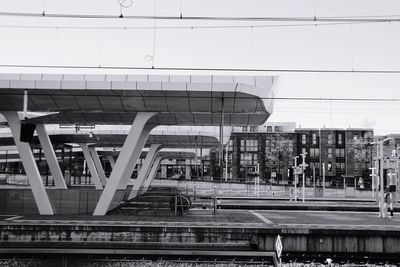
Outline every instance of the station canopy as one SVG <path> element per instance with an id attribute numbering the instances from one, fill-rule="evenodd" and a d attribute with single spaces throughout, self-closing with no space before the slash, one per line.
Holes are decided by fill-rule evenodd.
<path id="1" fill-rule="evenodd" d="M 92 124 L 115 125 L 120 124 L 131 125 L 137 112 L 154 112 L 158 114 L 150 119 L 149 124 L 158 125 L 201 125 L 208 126 L 221 124 L 222 114 L 224 118 L 223 125 L 259 125 L 265 122 L 272 112 L 272 99 L 276 78 L 272 76 L 232 76 L 210 75 L 100 75 L 94 74 L 88 75 L 64 74 L 0 74 L 0 111 L 22 111 L 24 94 L 26 89 L 28 94 L 28 111 L 42 114 L 29 120 L 35 123 L 58 124 Z"/>
<path id="2" fill-rule="evenodd" d="M 145 147 L 147 147 L 153 144 L 159 144 L 166 148 L 193 148 L 197 147 L 206 148 L 216 148 L 221 145 L 218 139 L 213 132 L 201 131 L 161 131 L 153 130 L 147 139 Z M 72 132 L 61 131 L 49 132 L 49 136 L 51 141 L 54 146 L 66 144 L 78 144 L 82 143 L 98 147 L 121 147 L 125 142 L 128 132 L 123 130 L 100 130 L 102 131 L 80 132 L 76 133 Z M 0 135 L 0 146 L 14 146 L 15 143 L 11 133 L 8 133 Z M 32 147 L 40 147 L 39 137 L 34 136 L 31 143 Z"/>

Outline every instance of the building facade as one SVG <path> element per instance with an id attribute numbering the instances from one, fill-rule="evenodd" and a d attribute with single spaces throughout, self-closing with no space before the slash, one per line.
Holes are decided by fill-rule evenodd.
<path id="1" fill-rule="evenodd" d="M 301 153 L 306 152 L 305 161 L 307 165 L 305 172 L 307 184 L 315 183 L 321 186 L 324 172 L 326 182 L 330 184 L 340 186 L 347 177 L 351 184 L 355 178 L 362 177 L 364 181 L 370 180 L 369 175 L 373 160 L 374 147 L 370 144 L 374 138 L 372 129 L 330 129 L 326 128 L 318 129 L 310 129 L 283 127 L 275 127 L 271 125 L 270 131 L 260 127 L 251 131 L 247 128 L 235 128 L 227 147 L 228 159 L 228 178 L 241 181 L 248 181 L 258 174 L 263 182 L 278 184 L 292 184 L 294 180 L 293 170 L 294 162 L 294 157 L 299 156 L 297 160 L 298 165 L 302 162 Z"/>

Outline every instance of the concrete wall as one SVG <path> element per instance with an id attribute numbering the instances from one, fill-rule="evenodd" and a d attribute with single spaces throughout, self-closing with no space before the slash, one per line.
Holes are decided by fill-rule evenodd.
<path id="1" fill-rule="evenodd" d="M 368 229 L 361 230 L 347 229 L 317 229 L 273 226 L 266 228 L 240 228 L 191 227 L 139 226 L 117 225 L 82 225 L 60 224 L 19 224 L 15 222 L 7 225 L 0 225 L 0 248 L 22 247 L 85 248 L 99 248 L 162 249 L 182 248 L 187 249 L 233 249 L 267 251 L 275 251 L 275 242 L 277 235 L 282 235 L 283 253 L 318 253 L 329 255 L 340 254 L 365 256 L 371 254 L 388 257 L 400 253 L 400 231 L 379 231 Z"/>

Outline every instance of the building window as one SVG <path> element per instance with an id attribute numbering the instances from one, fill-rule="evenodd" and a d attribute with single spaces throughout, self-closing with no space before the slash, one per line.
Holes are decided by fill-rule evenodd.
<path id="1" fill-rule="evenodd" d="M 333 144 L 333 136 L 334 135 L 330 134 L 328 136 L 328 144 Z"/>
<path id="2" fill-rule="evenodd" d="M 250 126 L 250 132 L 258 132 L 258 126 Z"/>
<path id="3" fill-rule="evenodd" d="M 319 149 L 317 148 L 310 148 L 310 157 L 319 157 Z"/>
<path id="4" fill-rule="evenodd" d="M 302 148 L 302 154 L 303 154 L 307 153 L 307 149 L 306 148 Z"/>
<path id="5" fill-rule="evenodd" d="M 242 128 L 242 132 L 247 132 L 247 126 L 243 126 Z"/>
<path id="6" fill-rule="evenodd" d="M 272 126 L 267 126 L 267 132 L 272 132 Z"/>
<path id="7" fill-rule="evenodd" d="M 336 157 L 344 158 L 345 157 L 344 153 L 344 149 L 337 149 L 335 150 L 336 152 Z"/>
<path id="8" fill-rule="evenodd" d="M 240 151 L 245 151 L 245 140 L 240 140 Z"/>
<path id="9" fill-rule="evenodd" d="M 228 145 L 228 151 L 233 151 L 233 140 L 229 140 Z"/>
<path id="10" fill-rule="evenodd" d="M 246 140 L 246 151 L 258 151 L 258 140 Z"/>
<path id="11" fill-rule="evenodd" d="M 319 171 L 319 163 L 317 162 L 310 162 L 310 169 L 313 170 L 315 169 L 315 173 L 318 173 Z"/>
<path id="12" fill-rule="evenodd" d="M 337 139 L 338 145 L 342 145 L 343 144 L 342 135 L 341 133 L 337 133 L 339 134 L 337 135 L 338 137 L 338 141 Z"/>
<path id="13" fill-rule="evenodd" d="M 312 135 L 312 144 L 315 145 L 317 144 L 317 136 L 314 132 Z"/>
<path id="14" fill-rule="evenodd" d="M 302 134 L 302 138 L 301 142 L 304 146 L 307 142 L 306 141 L 306 135 L 304 134 Z"/>
<path id="15" fill-rule="evenodd" d="M 336 162 L 336 172 L 344 172 L 345 170 L 345 163 Z"/>
<path id="16" fill-rule="evenodd" d="M 328 148 L 328 152 L 327 156 L 328 158 L 332 158 L 332 154 L 334 153 L 332 153 L 333 149 L 332 148 Z"/>
<path id="17" fill-rule="evenodd" d="M 328 172 L 332 172 L 332 163 L 328 163 L 327 166 L 327 170 Z"/>
<path id="18" fill-rule="evenodd" d="M 358 173 L 359 171 L 359 164 L 358 163 L 354 163 L 354 167 L 353 165 L 354 169 L 354 173 Z"/>
<path id="19" fill-rule="evenodd" d="M 283 127 L 281 126 L 275 126 L 275 132 L 283 132 Z"/>
<path id="20" fill-rule="evenodd" d="M 245 152 L 247 153 L 241 153 L 240 156 L 240 165 L 245 166 L 253 165 L 257 165 L 258 161 L 257 160 L 257 154 L 255 153 L 249 153 Z"/>

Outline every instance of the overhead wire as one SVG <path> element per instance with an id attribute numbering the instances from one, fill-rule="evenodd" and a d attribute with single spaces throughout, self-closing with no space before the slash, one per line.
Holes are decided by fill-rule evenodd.
<path id="1" fill-rule="evenodd" d="M 286 24 L 267 24 L 259 25 L 255 24 L 249 25 L 202 25 L 194 26 L 196 25 L 188 26 L 156 26 L 155 28 L 159 30 L 184 29 L 224 29 L 257 28 L 269 28 L 292 27 L 313 27 L 317 25 L 320 26 L 335 26 L 361 24 L 369 24 L 384 23 L 382 22 L 342 22 L 340 23 L 324 23 Z M 21 25 L 10 24 L 6 25 L 0 25 L 0 28 L 10 28 L 33 29 L 92 29 L 115 30 L 121 29 L 128 30 L 133 30 L 154 29 L 154 26 L 59 26 L 61 25 L 56 26 L 28 25 Z"/>
<path id="2" fill-rule="evenodd" d="M 276 68 L 218 68 L 214 68 L 174 67 L 155 67 L 119 66 L 110 66 L 72 65 L 57 65 L 13 64 L 0 64 L 0 68 L 2 67 L 13 68 L 39 68 L 50 69 L 48 68 L 57 69 L 91 69 L 118 70 L 148 70 L 171 71 L 201 71 L 224 72 L 252 73 L 346 73 L 369 74 L 400 74 L 400 70 L 375 69 L 354 69 L 350 70 L 342 69 L 320 69 L 302 68 L 296 69 L 284 68 L 280 69 Z"/>
<path id="3" fill-rule="evenodd" d="M 165 16 L 143 15 L 125 15 L 121 17 L 120 15 L 94 14 L 80 14 L 58 13 L 48 13 L 18 12 L 0 12 L 0 16 L 30 17 L 64 18 L 79 19 L 123 19 L 146 20 L 181 20 L 214 21 L 272 21 L 305 22 L 390 22 L 400 22 L 400 15 L 364 16 L 359 16 L 343 17 L 339 16 L 333 17 L 290 17 L 239 17 L 217 16 Z"/>

